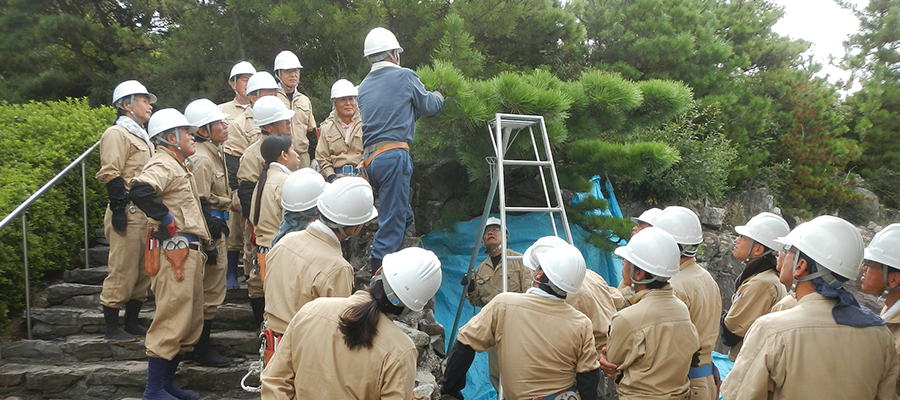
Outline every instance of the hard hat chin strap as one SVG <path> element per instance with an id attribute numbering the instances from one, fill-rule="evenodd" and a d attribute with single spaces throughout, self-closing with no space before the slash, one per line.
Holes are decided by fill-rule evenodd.
<path id="1" fill-rule="evenodd" d="M 775 252 L 771 249 L 767 249 L 764 252 L 757 256 L 751 256 L 752 251 L 754 246 L 758 243 L 753 239 L 747 238 L 751 240 L 747 253 L 747 254 L 741 264 L 746 264 L 753 260 L 762 258 L 770 254 L 772 254 Z"/>
<path id="2" fill-rule="evenodd" d="M 655 275 L 651 278 L 646 279 L 642 280 L 637 280 L 633 277 L 635 272 L 633 267 L 630 272 L 631 288 L 633 293 L 635 289 L 635 284 L 647 285 L 655 281 L 663 282 L 667 282 L 670 278 L 660 277 Z"/>
<path id="3" fill-rule="evenodd" d="M 879 301 L 884 302 L 891 289 L 888 283 L 888 277 L 889 273 L 887 265 L 882 264 L 883 280 L 884 289 L 882 293 L 878 298 Z"/>
<path id="4" fill-rule="evenodd" d="M 247 94 L 245 89 L 245 96 L 241 96 L 237 89 L 236 90 L 237 85 L 236 81 L 240 75 L 237 75 L 231 79 L 232 84 L 234 85 L 234 89 L 233 90 L 235 94 L 235 95 L 239 100 L 244 101 L 248 103 L 250 103 L 249 95 Z"/>
<path id="5" fill-rule="evenodd" d="M 165 137 L 168 135 L 168 131 L 164 132 L 157 136 L 157 142 L 170 146 L 174 146 L 178 151 L 184 159 L 183 164 L 189 166 L 192 171 L 196 171 L 197 167 L 193 162 L 184 152 L 180 144 L 180 126 L 175 128 L 171 129 L 172 133 L 176 136 L 176 143 L 171 143 L 164 139 L 159 139 L 160 136 Z"/>
<path id="6" fill-rule="evenodd" d="M 833 275 L 832 272 L 815 262 L 810 267 L 808 259 L 807 262 L 808 266 L 806 271 L 811 271 L 811 269 L 815 269 L 815 271 L 809 273 L 808 275 L 798 279 L 794 277 L 796 272 L 797 266 L 801 257 L 801 253 L 799 250 L 795 255 L 792 265 L 792 282 L 791 291 L 795 293 L 798 282 L 804 282 L 811 281 L 816 278 L 821 278 L 829 285 L 836 289 L 842 286 L 841 282 L 836 279 Z"/>

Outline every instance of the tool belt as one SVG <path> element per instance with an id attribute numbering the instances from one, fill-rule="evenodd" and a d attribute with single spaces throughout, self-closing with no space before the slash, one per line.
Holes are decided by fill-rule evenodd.
<path id="1" fill-rule="evenodd" d="M 151 236 L 159 229 L 155 227 L 148 230 L 147 241 L 145 256 L 145 271 L 148 276 L 154 276 L 158 273 L 160 266 L 160 252 L 172 266 L 174 275 L 176 281 L 183 281 L 185 277 L 184 270 L 184 265 L 189 255 L 191 250 L 199 251 L 199 238 L 195 235 L 182 233 L 161 242 Z"/>
<path id="2" fill-rule="evenodd" d="M 211 215 L 212 217 L 216 217 L 222 219 L 226 221 L 229 220 L 229 212 L 227 211 L 215 210 L 211 210 Z"/>
<path id="3" fill-rule="evenodd" d="M 547 396 L 543 396 L 535 397 L 531 400 L 581 400 L 580 396 L 577 390 L 577 386 L 574 385 L 571 387 L 563 390 L 553 394 Z"/>
<path id="4" fill-rule="evenodd" d="M 701 366 L 695 367 L 691 367 L 689 371 L 689 379 L 703 378 L 704 377 L 709 376 L 713 374 L 713 364 L 707 364 Z"/>
<path id="5" fill-rule="evenodd" d="M 263 360 L 263 369 L 268 364 L 275 352 L 283 336 L 283 334 L 274 331 L 268 328 L 264 328 L 260 335 Z"/>
<path id="6" fill-rule="evenodd" d="M 365 148 L 365 152 L 368 156 L 366 157 L 362 167 L 368 167 L 374 158 L 384 152 L 389 150 L 396 149 L 401 149 L 409 151 L 409 145 L 405 142 L 382 142 Z"/>
<path id="7" fill-rule="evenodd" d="M 341 175 L 348 176 L 352 177 L 359 176 L 359 170 L 356 166 L 350 165 L 345 165 L 338 168 L 334 168 L 334 173 L 337 175 Z"/>
<path id="8" fill-rule="evenodd" d="M 259 276 L 261 281 L 264 281 L 265 277 L 266 266 L 265 259 L 266 255 L 270 250 L 270 248 L 261 246 L 257 246 L 256 256 L 253 262 L 254 268 L 252 272 Z"/>

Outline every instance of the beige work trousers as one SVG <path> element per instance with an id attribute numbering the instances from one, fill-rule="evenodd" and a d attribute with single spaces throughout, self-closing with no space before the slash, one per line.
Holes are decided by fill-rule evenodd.
<path id="1" fill-rule="evenodd" d="M 203 298 L 204 320 L 210 320 L 214 318 L 217 311 L 217 307 L 223 303 L 226 295 L 227 258 L 226 247 L 226 239 L 224 236 L 214 241 L 218 254 L 217 263 L 213 265 L 207 264 L 204 265 L 203 281 Z"/>
<path id="2" fill-rule="evenodd" d="M 243 249 L 244 239 L 244 228 L 245 220 L 239 206 L 237 199 L 236 190 L 233 199 L 235 205 L 238 211 L 231 210 L 229 213 L 229 220 L 226 222 L 229 230 L 229 234 L 227 238 L 227 251 L 240 251 Z"/>
<path id="3" fill-rule="evenodd" d="M 712 375 L 705 377 L 690 379 L 690 391 L 691 393 L 690 400 L 718 400 L 718 393 L 714 378 Z"/>
<path id="4" fill-rule="evenodd" d="M 144 247 L 148 230 L 148 221 L 146 215 L 135 207 L 133 213 L 126 209 L 128 220 L 126 235 L 122 236 L 115 232 L 111 223 L 112 213 L 107 206 L 104 219 L 104 233 L 110 244 L 108 266 L 108 274 L 103 283 L 100 298 L 101 304 L 111 308 L 120 309 L 130 300 L 146 301 L 151 280 L 144 270 Z"/>
<path id="5" fill-rule="evenodd" d="M 160 257 L 160 267 L 158 273 L 153 277 L 151 286 L 156 300 L 156 310 L 154 319 L 148 331 L 145 339 L 146 353 L 148 357 L 155 357 L 171 360 L 177 355 L 191 351 L 200 338 L 203 326 L 203 274 L 206 257 L 203 253 L 192 249 L 184 264 L 184 280 L 176 281 L 172 266 L 162 253 Z"/>
<path id="6" fill-rule="evenodd" d="M 489 375 L 491 383 L 494 388 L 496 392 L 500 393 L 500 382 L 499 361 L 498 356 L 497 345 L 488 349 L 487 354 L 488 352 Z"/>

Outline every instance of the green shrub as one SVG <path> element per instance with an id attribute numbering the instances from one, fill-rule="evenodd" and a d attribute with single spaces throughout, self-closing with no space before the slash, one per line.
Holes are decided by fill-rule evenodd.
<path id="1" fill-rule="evenodd" d="M 109 106 L 91 110 L 86 99 L 68 99 L 56 102 L 17 104 L 0 103 L 0 200 L 0 216 L 4 217 L 97 141 L 104 130 L 114 121 L 115 113 Z M 76 167 L 69 175 L 60 181 L 27 209 L 29 258 L 32 285 L 48 272 L 68 269 L 77 263 L 79 250 L 83 245 L 83 230 L 80 168 Z M 8 322 L 8 313 L 24 306 L 24 279 L 23 272 L 21 216 L 0 231 L 0 325 Z M 96 151 L 87 160 L 86 168 L 88 188 L 89 227 L 92 231 L 102 225 L 106 191 L 93 177 L 99 166 L 99 157 Z"/>

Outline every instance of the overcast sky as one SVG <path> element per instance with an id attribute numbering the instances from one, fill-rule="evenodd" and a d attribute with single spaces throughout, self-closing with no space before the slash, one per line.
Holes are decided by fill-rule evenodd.
<path id="1" fill-rule="evenodd" d="M 824 66 L 821 75 L 828 74 L 832 75 L 829 80 L 833 82 L 840 78 L 847 78 L 850 74 L 829 65 L 828 56 L 832 55 L 839 60 L 844 54 L 842 42 L 847 39 L 849 35 L 858 32 L 858 22 L 850 11 L 842 9 L 831 0 L 773 0 L 785 8 L 785 16 L 772 28 L 778 33 L 793 38 L 806 40 L 813 43 L 810 51 L 816 60 Z M 862 7 L 868 4 L 868 0 L 849 0 Z"/>

